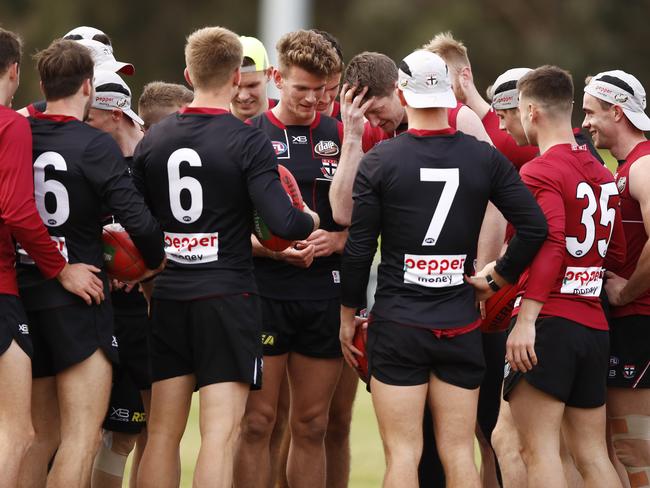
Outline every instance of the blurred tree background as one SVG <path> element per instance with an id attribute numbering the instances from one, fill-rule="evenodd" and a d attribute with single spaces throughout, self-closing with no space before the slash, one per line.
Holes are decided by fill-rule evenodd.
<path id="1" fill-rule="evenodd" d="M 648 23 L 650 19 L 650 0 L 328 0 L 313 0 L 311 26 L 332 32 L 342 43 L 346 60 L 362 50 L 381 51 L 398 60 L 439 32 L 449 30 L 468 46 L 477 86 L 483 91 L 505 69 L 516 66 L 535 66 L 552 63 L 570 70 L 574 76 L 578 103 L 584 77 L 606 69 L 620 68 L 635 74 L 650 90 L 650 65 L 647 61 Z M 87 25 L 102 29 L 112 38 L 116 58 L 136 65 L 136 75 L 127 79 L 136 100 L 144 83 L 157 79 L 183 83 L 183 49 L 186 35 L 195 29 L 207 25 L 222 25 L 244 35 L 258 35 L 259 2 L 255 0 L 170 1 L 138 0 L 113 0 L 106 2 L 93 2 L 85 0 L 3 0 L 0 4 L 0 26 L 21 33 L 25 44 L 25 56 L 22 69 L 23 82 L 13 106 L 20 107 L 40 97 L 35 69 L 30 55 L 76 26 Z"/>

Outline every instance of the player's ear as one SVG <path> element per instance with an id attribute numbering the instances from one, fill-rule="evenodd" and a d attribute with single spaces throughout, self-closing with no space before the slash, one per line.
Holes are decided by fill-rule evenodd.
<path id="1" fill-rule="evenodd" d="M 9 66 L 8 72 L 9 74 L 9 79 L 13 81 L 14 80 L 19 78 L 20 71 L 19 64 L 16 62 Z"/>
<path id="2" fill-rule="evenodd" d="M 274 68 L 273 67 L 269 67 L 268 69 L 264 71 L 266 82 L 270 81 L 271 77 L 272 77 Z"/>
<path id="3" fill-rule="evenodd" d="M 89 97 L 91 96 L 93 89 L 92 78 L 88 78 L 82 81 L 82 92 L 84 96 Z"/>
<path id="4" fill-rule="evenodd" d="M 618 105 L 612 105 L 611 109 L 613 113 L 614 120 L 615 122 L 619 122 L 622 120 L 626 119 L 626 117 L 624 113 L 622 108 Z"/>
<path id="5" fill-rule="evenodd" d="M 191 80 L 189 71 L 187 67 L 184 70 L 184 77 L 189 86 L 193 88 L 193 84 Z"/>
<path id="6" fill-rule="evenodd" d="M 398 88 L 395 89 L 400 102 L 401 106 L 406 107 L 407 105 L 407 103 L 404 97 L 402 90 L 401 90 Z"/>
<path id="7" fill-rule="evenodd" d="M 111 112 L 111 116 L 114 121 L 117 122 L 121 119 L 124 115 L 122 111 L 118 109 L 112 109 Z"/>
<path id="8" fill-rule="evenodd" d="M 272 73 L 272 77 L 275 84 L 278 89 L 282 89 L 283 78 L 281 73 L 280 70 L 274 67 Z"/>
<path id="9" fill-rule="evenodd" d="M 234 73 L 233 85 L 235 86 L 239 86 L 241 82 L 241 71 L 240 67 L 237 67 Z"/>

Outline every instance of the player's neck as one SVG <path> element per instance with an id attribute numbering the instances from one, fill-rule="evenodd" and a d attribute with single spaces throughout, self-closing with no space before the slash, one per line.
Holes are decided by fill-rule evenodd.
<path id="1" fill-rule="evenodd" d="M 483 99 L 474 85 L 471 85 L 465 92 L 465 99 L 464 103 L 477 114 L 480 119 L 483 119 L 490 109 L 490 104 Z"/>
<path id="2" fill-rule="evenodd" d="M 54 101 L 47 101 L 47 108 L 44 113 L 48 115 L 60 115 L 73 117 L 81 121 L 85 118 L 87 98 L 84 98 L 78 94 L 72 96 Z"/>
<path id="3" fill-rule="evenodd" d="M 273 114 L 280 122 L 286 126 L 293 125 L 299 125 L 308 126 L 312 124 L 316 116 L 316 112 L 315 110 L 308 116 L 302 117 L 298 116 L 293 112 L 288 109 L 281 99 L 276 106 L 272 110 Z"/>
<path id="4" fill-rule="evenodd" d="M 413 109 L 414 108 L 407 107 L 406 112 L 408 116 L 408 129 L 429 130 L 440 130 L 449 128 L 448 116 L 448 112 L 446 108 Z"/>
<path id="5" fill-rule="evenodd" d="M 113 135 L 124 157 L 132 157 L 136 147 L 144 135 L 142 131 L 132 122 L 128 121 L 131 125 Z"/>
<path id="6" fill-rule="evenodd" d="M 548 119 L 538 126 L 537 133 L 537 143 L 540 154 L 544 154 L 547 150 L 556 145 L 563 144 L 576 144 L 575 137 L 570 119 L 559 122 L 556 120 Z"/>
<path id="7" fill-rule="evenodd" d="M 615 141 L 609 149 L 612 155 L 618 160 L 625 160 L 631 152 L 638 144 L 647 140 L 642 132 L 621 131 L 615 139 Z"/>
<path id="8" fill-rule="evenodd" d="M 14 95 L 14 91 L 8 78 L 8 75 L 0 80 L 0 104 L 7 107 L 11 107 L 12 100 Z"/>
<path id="9" fill-rule="evenodd" d="M 187 106 L 191 107 L 230 110 L 230 105 L 232 97 L 232 89 L 225 90 L 209 91 L 205 91 L 195 88 L 193 101 Z"/>

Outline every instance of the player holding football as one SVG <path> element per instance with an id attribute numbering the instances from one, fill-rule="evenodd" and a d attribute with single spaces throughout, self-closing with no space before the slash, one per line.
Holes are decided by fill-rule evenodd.
<path id="1" fill-rule="evenodd" d="M 474 306 L 474 291 L 462 278 L 472 267 L 483 216 L 489 199 L 517 226 L 518 233 L 490 276 L 473 279 L 496 287 L 516 279 L 535 254 L 545 237 L 546 227 L 541 212 L 507 160 L 492 147 L 449 127 L 447 109 L 457 105 L 444 62 L 435 54 L 423 50 L 412 53 L 400 64 L 398 94 L 408 113 L 409 131 L 376 147 L 362 159 L 355 183 L 352 222 L 343 260 L 343 300 L 340 337 L 347 362 L 354 364 L 357 351 L 352 345 L 355 307 L 362 303 L 372 259 L 380 233 L 382 249 L 377 292 L 368 333 L 368 352 L 372 395 L 388 462 L 384 485 L 388 487 L 418 487 L 417 469 L 422 447 L 422 421 L 427 398 L 431 406 L 439 449 L 448 487 L 481 486 L 472 455 L 478 393 L 484 370 L 478 312 Z"/>
<path id="2" fill-rule="evenodd" d="M 583 107 L 585 114 L 583 125 L 591 134 L 596 147 L 609 149 L 619 163 L 615 178 L 621 201 L 621 211 L 627 247 L 627 260 L 619 273 L 608 272 L 605 286 L 611 305 L 610 358 L 607 386 L 607 413 L 616 457 L 624 465 L 631 486 L 650 486 L 650 341 L 647 327 L 650 314 L 650 269 L 649 260 L 650 198 L 647 185 L 650 174 L 650 145 L 643 132 L 650 130 L 650 118 L 645 114 L 646 94 L 642 85 L 635 77 L 621 70 L 600 73 L 590 78 L 584 90 Z"/>
<path id="3" fill-rule="evenodd" d="M 577 146 L 571 124 L 573 86 L 570 74 L 556 67 L 543 66 L 523 76 L 517 84 L 521 122 L 529 143 L 537 145 L 541 155 L 525 165 L 521 171 L 522 179 L 532 191 L 545 214 L 549 225 L 549 237 L 519 283 L 523 299 L 515 303 L 516 322 L 508 338 L 506 358 L 510 366 L 504 382 L 504 397 L 508 400 L 522 443 L 529 487 L 566 486 L 560 455 L 560 430 L 564 419 L 564 439 L 587 486 L 620 487 L 617 475 L 607 456 L 605 440 L 605 375 L 609 342 L 606 319 L 599 298 L 603 282 L 604 268 L 619 265 L 626 252 L 618 208 L 618 196 L 612 176 L 589 151 L 587 146 Z"/>
<path id="4" fill-rule="evenodd" d="M 134 177 L 163 228 L 169 265 L 154 282 L 150 347 L 153 380 L 151 410 L 148 420 L 148 440 L 138 476 L 138 486 L 155 488 L 179 486 L 179 446 L 186 424 L 193 391 L 198 387 L 200 399 L 201 446 L 194 475 L 194 484 L 228 488 L 232 486 L 233 457 L 240 425 L 250 388 L 261 386 L 261 321 L 251 253 L 252 209 L 256 208 L 273 233 L 285 239 L 297 240 L 307 238 L 318 225 L 318 216 L 309 210 L 304 213 L 292 207 L 279 181 L 273 147 L 262 132 L 243 123 L 228 111 L 240 79 L 242 45 L 237 35 L 222 27 L 208 27 L 191 33 L 185 46 L 186 80 L 194 89 L 194 100 L 188 107 L 152 126 L 139 145 L 134 156 Z"/>
<path id="5" fill-rule="evenodd" d="M 337 120 L 320 114 L 316 109 L 331 74 L 339 65 L 338 57 L 330 43 L 316 32 L 301 30 L 284 35 L 277 44 L 279 64 L 272 77 L 282 94 L 277 106 L 252 120 L 251 124 L 262 129 L 272 140 L 278 159 L 296 178 L 304 201 L 308 202 L 321 217 L 322 228 L 279 254 L 260 247 L 256 248 L 255 272 L 262 299 L 264 335 L 265 384 L 262 391 L 252 393 L 249 399 L 237 456 L 236 487 L 266 486 L 270 481 L 269 441 L 275 420 L 279 392 L 284 375 L 288 370 L 292 404 L 290 417 L 291 441 L 287 471 L 290 486 L 325 486 L 325 451 L 324 442 L 330 404 L 342 368 L 341 351 L 338 342 L 339 316 L 340 255 L 348 233 L 333 222 L 328 196 L 329 185 L 336 170 L 341 143 L 342 128 Z M 259 468 L 254 472 L 249 469 L 253 463 Z"/>
<path id="6" fill-rule="evenodd" d="M 164 262 L 162 233 L 126 173 L 126 165 L 118 146 L 110 136 L 83 123 L 92 99 L 93 60 L 87 49 L 77 42 L 63 40 L 54 42 L 38 55 L 38 68 L 47 105 L 47 111 L 29 118 L 32 129 L 35 197 L 38 210 L 52 238 L 69 262 L 86 262 L 101 268 L 103 261 L 101 238 L 102 218 L 106 210 L 114 214 L 130 234 L 150 270 L 161 269 Z M 112 376 L 111 362 L 117 362 L 117 343 L 113 334 L 113 313 L 109 302 L 89 307 L 34 268 L 30 255 L 19 249 L 18 275 L 20 291 L 27 310 L 34 345 L 32 411 L 36 438 L 21 468 L 21 486 L 44 485 L 49 461 L 56 450 L 56 456 L 47 479 L 54 486 L 88 485 L 102 422 L 107 410 Z M 109 289 L 106 275 L 101 275 L 106 293 Z"/>

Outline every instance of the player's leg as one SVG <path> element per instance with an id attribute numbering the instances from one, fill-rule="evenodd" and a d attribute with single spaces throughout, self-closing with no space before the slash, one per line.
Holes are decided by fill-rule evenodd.
<path id="1" fill-rule="evenodd" d="M 519 434 L 513 418 L 509 403 L 505 400 L 501 399 L 497 423 L 492 434 L 491 443 L 496 454 L 502 479 L 503 488 L 508 488 L 525 487 L 527 482 L 527 475 L 526 466 L 521 455 L 522 446 Z"/>
<path id="2" fill-rule="evenodd" d="M 428 387 L 427 383 L 413 386 L 397 386 L 384 383 L 373 376 L 371 380 L 371 394 L 382 440 L 386 459 L 386 470 L 383 483 L 383 488 L 415 488 L 419 486 L 417 470 L 421 455 L 422 447 L 422 419 L 425 409 Z"/>
<path id="3" fill-rule="evenodd" d="M 146 446 L 147 438 L 147 429 L 146 424 L 139 434 L 136 440 L 135 450 L 133 454 L 129 483 L 129 488 L 136 488 L 137 484 L 137 476 L 144 451 Z M 147 418 L 150 411 L 151 403 L 151 385 L 149 385 L 147 389 L 140 392 L 144 407 L 145 415 Z"/>
<path id="4" fill-rule="evenodd" d="M 578 408 L 566 406 L 565 411 L 565 421 L 563 425 L 563 433 L 567 446 L 571 453 L 578 469 L 584 480 L 584 486 L 589 487 L 615 488 L 621 486 L 618 477 L 608 457 L 605 436 L 605 405 L 595 408 Z"/>
<path id="5" fill-rule="evenodd" d="M 530 385 L 525 379 L 521 379 L 511 391 L 509 397 L 509 402 L 513 418 L 516 424 L 522 444 L 522 454 L 527 470 L 528 488 L 545 488 L 551 486 L 561 488 L 567 486 L 563 472 L 560 454 L 560 431 L 565 405 L 560 400 Z"/>
<path id="6" fill-rule="evenodd" d="M 55 486 L 87 486 L 90 482 L 93 459 L 99 446 L 101 427 L 108 405 L 112 375 L 112 366 L 103 351 L 98 349 L 88 358 L 58 373 L 56 379 L 59 404 L 61 440 L 52 468 L 48 476 L 48 484 Z"/>
<path id="7" fill-rule="evenodd" d="M 607 415 L 611 425 L 612 442 L 616 456 L 625 469 L 631 485 L 641 487 L 650 486 L 650 343 L 647 331 L 650 320 L 648 316 L 635 315 L 612 319 L 610 331 L 610 366 L 608 380 L 607 405 Z"/>
<path id="8" fill-rule="evenodd" d="M 628 477 L 625 468 L 616 455 L 611 436 L 611 422 L 608 414 L 607 419 L 607 433 L 606 431 L 607 439 L 606 438 L 607 443 L 608 455 L 617 473 L 622 484 L 623 488 L 630 488 L 629 478 Z"/>
<path id="9" fill-rule="evenodd" d="M 432 487 L 445 486 L 445 479 L 444 470 L 439 455 L 436 442 L 431 411 L 427 404 L 423 416 L 423 423 L 422 427 L 423 433 L 423 444 L 422 453 L 418 469 L 418 476 L 420 487 Z"/>
<path id="10" fill-rule="evenodd" d="M 0 465 L 2 465 L 2 474 L 0 478 L 0 487 L 11 487 L 18 486 L 18 479 L 21 462 L 34 438 L 31 415 L 31 385 L 32 381 L 31 366 L 31 359 L 13 338 L 11 333 L 7 330 L 12 325 L 0 323 L 2 339 L 2 352 L 0 356 Z M 0 322 L 4 321 L 3 317 Z"/>
<path id="11" fill-rule="evenodd" d="M 486 373 L 480 388 L 477 415 L 477 424 L 476 435 L 481 454 L 481 478 L 485 488 L 499 487 L 496 457 L 490 441 L 498 419 L 503 379 L 506 331 L 490 333 L 482 333 L 483 348 L 486 364 Z"/>
<path id="12" fill-rule="evenodd" d="M 579 470 L 573 455 L 569 447 L 566 437 L 567 422 L 566 409 L 565 412 L 565 416 L 562 423 L 560 442 L 560 456 L 562 463 L 564 475 L 569 488 L 582 488 L 584 484 L 583 478 Z"/>
<path id="13" fill-rule="evenodd" d="M 353 406 L 359 382 L 358 374 L 345 362 L 330 406 L 329 419 L 325 441 L 327 465 L 327 488 L 344 488 L 348 486 L 350 470 L 350 431 Z"/>
<path id="14" fill-rule="evenodd" d="M 217 488 L 231 488 L 233 484 L 233 471 L 234 453 L 250 388 L 249 384 L 228 382 L 207 385 L 200 389 L 200 419 L 201 447 L 199 453 L 194 475 L 194 487 L 211 486 Z"/>
<path id="15" fill-rule="evenodd" d="M 280 389 L 276 413 L 276 419 L 270 441 L 270 460 L 271 468 L 270 485 L 279 488 L 288 488 L 288 484 L 286 480 L 286 470 L 288 454 L 290 442 L 290 432 L 288 428 L 288 423 L 290 407 L 290 394 L 287 374 L 285 373 Z"/>
<path id="16" fill-rule="evenodd" d="M 180 462 L 179 447 L 186 425 L 191 405 L 192 396 L 196 383 L 196 379 L 194 375 L 190 374 L 153 382 L 152 389 L 151 410 L 149 414 L 147 425 L 148 436 L 147 441 L 138 472 L 138 488 L 156 488 L 177 487 L 180 482 Z"/>
<path id="17" fill-rule="evenodd" d="M 276 419 L 276 412 L 281 386 L 286 377 L 287 354 L 264 356 L 264 369 L 263 386 L 261 390 L 251 392 L 248 397 L 235 459 L 235 486 L 239 488 L 260 486 L 265 488 L 273 484 L 272 473 L 270 443 Z M 251 465 L 255 465 L 255 470 L 250 469 Z"/>
<path id="18" fill-rule="evenodd" d="M 290 423 L 291 439 L 287 467 L 287 478 L 292 488 L 307 487 L 325 487 L 326 466 L 325 449 L 325 436 L 327 428 L 329 407 L 341 372 L 343 359 L 339 358 L 329 358 L 323 359 L 310 357 L 294 352 L 289 355 L 288 365 L 289 381 L 291 396 L 291 404 Z"/>
<path id="19" fill-rule="evenodd" d="M 94 460 L 91 481 L 91 488 L 121 488 L 123 484 L 124 471 L 128 456 L 135 446 L 138 435 L 104 430 L 102 433 L 102 438 L 101 443 Z"/>

